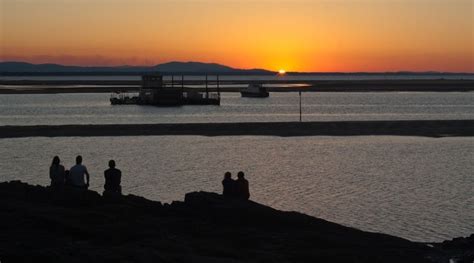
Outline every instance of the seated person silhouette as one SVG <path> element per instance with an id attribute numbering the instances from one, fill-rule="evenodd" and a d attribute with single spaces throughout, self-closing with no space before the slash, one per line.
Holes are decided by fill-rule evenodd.
<path id="1" fill-rule="evenodd" d="M 54 156 L 52 163 L 50 167 L 50 171 L 51 187 L 54 189 L 59 189 L 63 187 L 65 183 L 65 170 L 64 166 L 60 164 L 60 159 L 58 156 Z"/>
<path id="2" fill-rule="evenodd" d="M 71 183 L 72 186 L 77 188 L 84 189 L 88 189 L 90 180 L 90 177 L 88 172 L 86 166 L 82 165 L 82 157 L 83 156 L 79 155 L 76 158 L 76 165 L 73 166 L 69 171 L 69 176 Z"/>
<path id="3" fill-rule="evenodd" d="M 248 200 L 250 196 L 249 189 L 249 184 L 247 180 L 243 177 L 245 176 L 243 172 L 241 171 L 237 173 L 238 178 L 235 182 L 237 195 L 237 198 L 244 200 Z"/>
<path id="4" fill-rule="evenodd" d="M 223 188 L 223 196 L 226 197 L 234 197 L 235 195 L 235 179 L 234 181 L 231 177 L 231 173 L 230 172 L 226 172 L 224 176 L 224 178 L 222 182 Z"/>
<path id="5" fill-rule="evenodd" d="M 109 163 L 109 169 L 105 170 L 104 173 L 105 180 L 104 189 L 104 194 L 121 194 L 121 172 L 120 170 L 115 168 L 116 164 L 114 160 L 110 160 Z"/>

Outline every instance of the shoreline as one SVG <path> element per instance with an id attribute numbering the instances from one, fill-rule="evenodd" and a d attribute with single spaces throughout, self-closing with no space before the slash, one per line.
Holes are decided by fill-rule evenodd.
<path id="1" fill-rule="evenodd" d="M 299 87 L 292 86 L 282 87 L 268 87 L 269 92 L 296 92 L 300 91 L 305 92 L 470 92 L 474 91 L 474 80 L 453 80 L 441 79 L 439 80 L 331 80 L 311 81 L 297 80 L 255 81 L 221 81 L 221 85 L 236 85 L 232 87 L 221 87 L 220 92 L 239 92 L 241 88 L 245 88 L 250 82 L 256 82 L 266 84 L 278 84 L 283 85 L 300 84 L 305 86 Z M 91 80 L 49 80 L 45 81 L 37 80 L 0 80 L 0 94 L 44 94 L 67 93 L 100 93 L 123 92 L 137 92 L 141 84 L 141 81 Z M 184 90 L 190 89 L 204 92 L 205 88 L 195 88 L 188 85 L 204 85 L 204 81 L 185 81 Z M 217 90 L 215 86 L 215 81 L 210 81 L 209 91 L 214 92 Z M 180 88 L 182 86 L 178 81 L 175 85 Z"/>
<path id="2" fill-rule="evenodd" d="M 414 242 L 391 235 L 363 231 L 299 213 L 282 211 L 251 201 L 227 199 L 217 193 L 195 192 L 186 194 L 184 202 L 174 201 L 169 205 L 132 195 L 108 197 L 89 190 L 67 189 L 63 191 L 53 191 L 46 187 L 30 185 L 19 181 L 0 182 L 0 214 L 4 227 L 1 232 L 5 238 L 0 238 L 0 260 L 7 262 L 43 261 L 48 262 L 108 262 L 124 260 L 135 262 L 391 262 L 442 263 L 450 259 L 463 260 L 454 262 L 471 262 L 474 257 L 474 236 L 433 243 Z"/>
<path id="3" fill-rule="evenodd" d="M 437 138 L 446 137 L 474 137 L 474 120 L 402 120 L 400 121 L 345 121 L 323 122 L 256 122 L 234 123 L 194 123 L 154 124 L 129 124 L 77 125 L 46 125 L 24 126 L 0 126 L 0 138 L 45 137 L 78 137 L 101 136 L 174 136 L 186 135 L 207 136 L 275 136 L 286 137 L 309 136 L 359 136 L 382 135 L 407 136 L 417 136 Z"/>

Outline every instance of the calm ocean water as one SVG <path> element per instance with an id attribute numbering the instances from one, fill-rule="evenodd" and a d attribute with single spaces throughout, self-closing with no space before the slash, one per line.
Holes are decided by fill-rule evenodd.
<path id="1" fill-rule="evenodd" d="M 166 202 L 183 199 L 185 193 L 200 190 L 220 192 L 223 173 L 229 170 L 235 174 L 240 170 L 245 171 L 251 183 L 252 199 L 280 209 L 297 211 L 364 230 L 382 232 L 418 241 L 437 241 L 474 233 L 474 176 L 474 141 L 472 137 L 439 139 L 419 137 L 377 136 L 334 137 L 328 136 L 283 138 L 246 136 L 226 137 L 174 136 L 152 136 L 148 137 L 96 137 L 0 139 L 0 181 L 19 180 L 44 185 L 48 184 L 48 167 L 53 156 L 59 155 L 67 167 L 72 166 L 75 155 L 82 154 L 92 176 L 92 190 L 102 191 L 103 172 L 110 158 L 114 158 L 124 173 L 123 188 L 125 193 L 131 193 Z M 188 106 L 176 108 L 163 108 L 140 106 L 110 106 L 108 94 L 70 94 L 0 95 L 0 125 L 139 123 L 271 121 L 296 121 L 299 117 L 297 93 L 272 93 L 269 99 L 243 99 L 236 93 L 224 93 L 221 106 Z M 325 121 L 346 120 L 467 119 L 474 119 L 474 93 L 411 93 L 389 92 L 385 93 L 303 93 L 303 120 Z"/>
<path id="2" fill-rule="evenodd" d="M 277 121 L 299 121 L 299 98 L 297 93 L 271 93 L 270 98 L 264 99 L 241 98 L 239 93 L 223 93 L 222 106 L 191 106 L 163 108 L 150 106 L 127 105 L 114 106 L 110 105 L 108 94 L 42 94 L 20 95 L 0 95 L 0 125 L 79 124 L 153 123 L 226 122 Z M 406 120 L 439 119 L 474 119 L 474 92 L 465 93 L 451 92 L 447 93 L 425 92 L 420 93 L 404 92 L 322 93 L 307 92 L 302 94 L 303 114 L 303 120 L 308 121 L 369 120 Z"/>
<path id="3" fill-rule="evenodd" d="M 36 138 L 0 139 L 0 181 L 19 180 L 44 185 L 48 184 L 48 167 L 53 155 L 59 155 L 67 168 L 73 164 L 75 155 L 82 154 L 92 177 L 91 186 L 93 190 L 102 191 L 103 173 L 110 158 L 114 158 L 123 173 L 123 189 L 125 193 L 131 193 L 160 201 L 183 200 L 185 193 L 198 190 L 221 192 L 221 179 L 225 171 L 230 171 L 235 175 L 240 170 L 245 171 L 250 182 L 251 199 L 280 209 L 297 211 L 364 230 L 382 232 L 420 241 L 437 241 L 474 233 L 474 179 L 473 174 L 474 138 L 433 138 L 388 136 L 346 137 L 303 137 L 291 138 L 246 136 L 228 137 L 172 136 L 138 137 Z"/>

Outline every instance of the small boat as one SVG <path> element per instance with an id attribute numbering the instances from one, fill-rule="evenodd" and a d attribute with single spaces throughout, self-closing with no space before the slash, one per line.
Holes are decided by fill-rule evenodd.
<path id="1" fill-rule="evenodd" d="M 120 93 L 116 93 L 111 95 L 110 101 L 112 105 L 128 105 L 137 104 L 139 99 L 137 96 L 129 96 L 128 94 Z"/>
<path id="2" fill-rule="evenodd" d="M 243 97 L 260 98 L 264 98 L 269 97 L 269 93 L 265 87 L 264 88 L 262 84 L 252 83 L 246 88 L 241 89 L 241 96 Z"/>

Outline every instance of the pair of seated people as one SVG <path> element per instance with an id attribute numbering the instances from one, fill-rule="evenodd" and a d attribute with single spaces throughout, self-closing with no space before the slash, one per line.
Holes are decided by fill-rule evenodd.
<path id="1" fill-rule="evenodd" d="M 226 197 L 239 199 L 244 200 L 248 200 L 250 196 L 249 188 L 249 184 L 247 180 L 245 179 L 245 175 L 241 170 L 237 175 L 238 178 L 236 180 L 232 179 L 232 176 L 230 172 L 226 172 L 224 176 L 224 178 L 222 182 L 223 188 L 223 196 Z"/>
<path id="2" fill-rule="evenodd" d="M 88 189 L 90 177 L 87 169 L 82 163 L 82 156 L 76 156 L 76 164 L 68 170 L 65 170 L 64 166 L 60 164 L 60 158 L 57 156 L 54 157 L 51 165 L 49 171 L 51 182 L 51 187 L 54 189 L 58 189 L 64 187 L 65 185 L 77 188 Z"/>

